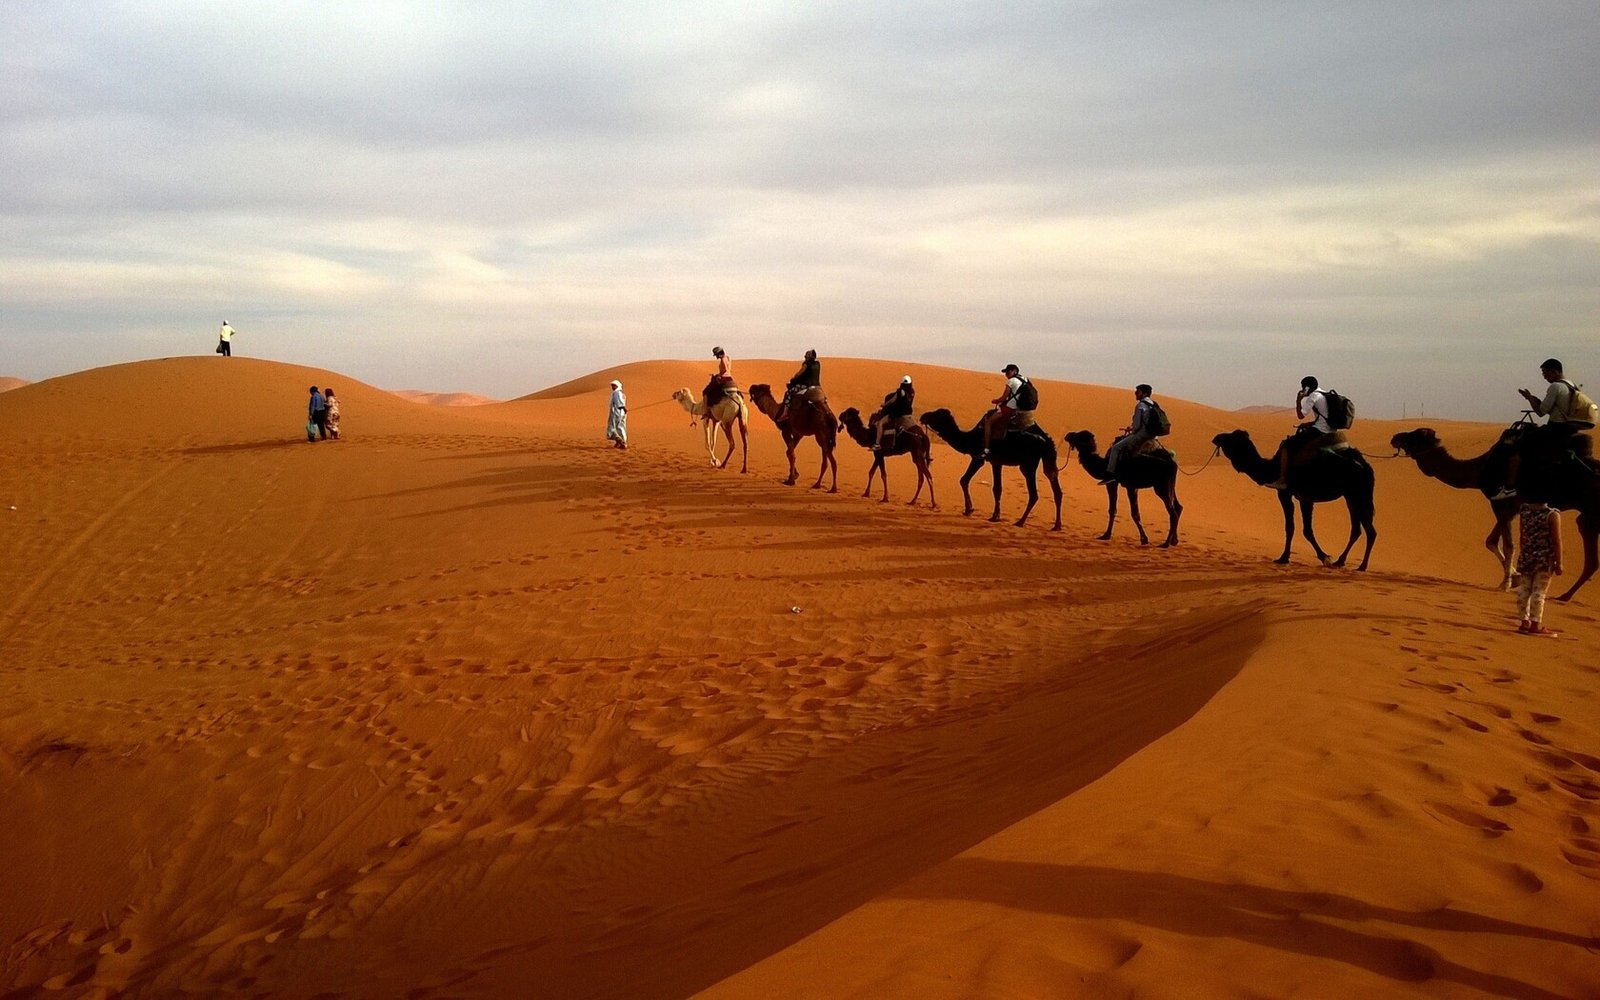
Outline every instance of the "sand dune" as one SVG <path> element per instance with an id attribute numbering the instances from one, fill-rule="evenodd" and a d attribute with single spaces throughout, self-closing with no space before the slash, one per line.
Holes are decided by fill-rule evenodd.
<path id="1" fill-rule="evenodd" d="M 495 400 L 474 394 L 457 392 L 445 393 L 411 389 L 391 390 L 394 394 L 414 402 L 426 403 L 431 405 L 454 406 L 474 406 L 494 402 Z"/>
<path id="2" fill-rule="evenodd" d="M 0 392 L 12 390 L 30 384 L 25 380 L 10 376 L 6 377 L 0 377 Z"/>
<path id="3" fill-rule="evenodd" d="M 987 523 L 988 472 L 973 481 L 979 516 L 960 517 L 960 455 L 935 445 L 939 510 L 906 507 L 915 477 L 906 458 L 890 460 L 891 505 L 862 498 L 868 452 L 841 441 L 839 495 L 811 491 L 816 445 L 801 445 L 802 486 L 785 488 L 782 445 L 769 420 L 752 415 L 750 475 L 709 469 L 699 435 L 669 393 L 705 383 L 703 362 L 640 361 L 501 404 L 423 407 L 337 374 L 237 357 L 126 364 L 32 384 L 0 396 L 0 514 L 0 797 L 13 821 L 0 826 L 0 990 L 16 994 L 665 997 L 708 996 L 1600 996 L 1600 712 L 1596 586 L 1549 615 L 1563 640 L 1517 637 L 1496 562 L 1480 547 L 1490 516 L 1483 498 L 1427 480 L 1386 445 L 1401 423 L 1362 421 L 1353 436 L 1378 468 L 1378 540 L 1368 574 L 1318 568 L 1298 538 L 1290 566 L 1272 565 L 1283 537 L 1276 499 L 1212 457 L 1211 435 L 1240 426 L 1269 448 L 1286 429 L 1282 414 L 1235 414 L 1169 399 L 1185 512 L 1179 548 L 1140 547 L 1124 517 L 1104 543 L 1105 495 L 1076 464 L 1063 469 L 1065 530 Z M 888 362 L 823 359 L 833 406 L 869 409 L 908 372 L 921 404 L 975 422 L 1000 375 Z M 1040 422 L 1055 435 L 1086 427 L 1106 441 L 1132 410 L 1129 390 L 1042 381 Z M 308 385 L 331 383 L 343 401 L 346 441 L 308 445 L 300 433 Z M 609 379 L 624 380 L 634 447 L 618 453 L 601 440 Z M 1487 447 L 1497 427 L 1451 423 L 1439 433 L 1463 454 Z M 794 361 L 735 361 L 741 383 L 785 381 Z M 1344 541 L 1343 509 L 1318 510 L 1323 542 Z M 1021 513 L 1021 480 L 1004 479 L 1003 514 Z M 1147 498 L 1145 524 L 1160 536 L 1165 515 Z"/>

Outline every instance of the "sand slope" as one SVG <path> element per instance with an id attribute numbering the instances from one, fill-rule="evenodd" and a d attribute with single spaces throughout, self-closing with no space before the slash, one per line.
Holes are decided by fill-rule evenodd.
<path id="1" fill-rule="evenodd" d="M 1270 448 L 1284 421 L 1165 400 L 1183 468 L 1184 543 L 1170 552 L 1137 546 L 1124 519 L 1103 543 L 1104 491 L 1068 466 L 1064 532 L 960 518 L 959 456 L 935 447 L 940 511 L 860 498 L 868 453 L 844 441 L 838 496 L 809 491 L 816 447 L 801 445 L 802 486 L 784 488 L 782 447 L 765 416 L 752 417 L 750 475 L 712 470 L 671 389 L 704 384 L 706 364 L 642 361 L 505 404 L 422 407 L 339 375 L 247 359 L 188 358 L 117 366 L 30 385 L 0 398 L 0 513 L 0 801 L 15 820 L 0 826 L 0 989 L 21 992 L 371 996 L 994 995 L 1594 995 L 1600 768 L 1594 589 L 1550 617 L 1569 637 L 1545 643 L 1508 633 L 1510 598 L 1484 589 L 1499 570 L 1479 546 L 1489 524 L 1484 500 L 1423 479 L 1408 460 L 1382 461 L 1394 423 L 1357 428 L 1379 471 L 1379 540 L 1369 575 L 1316 568 L 1299 540 L 1289 567 L 1272 566 L 1283 536 L 1275 499 L 1209 457 L 1211 434 L 1242 425 Z M 924 403 L 975 422 L 999 375 L 825 358 L 833 405 L 870 408 L 909 371 Z M 1127 390 L 1042 382 L 1041 422 L 1056 435 L 1085 426 L 1107 438 L 1132 409 Z M 338 387 L 348 440 L 308 445 L 299 433 L 308 384 Z M 625 381 L 634 449 L 620 454 L 601 441 L 609 378 Z M 736 362 L 741 382 L 784 382 L 794 362 Z M 1440 433 L 1466 451 L 1487 446 L 1496 428 L 1453 424 Z M 893 459 L 891 497 L 910 499 L 910 465 Z M 1005 478 L 1004 514 L 1021 512 L 1020 478 Z M 1323 509 L 1324 534 L 1343 540 L 1343 511 Z"/>
<path id="2" fill-rule="evenodd" d="M 7 377 L 0 377 L 0 392 L 12 390 L 23 386 L 29 384 L 26 380 L 9 376 Z"/>
<path id="3" fill-rule="evenodd" d="M 392 390 L 393 394 L 415 402 L 446 406 L 475 406 L 496 401 L 489 398 L 468 393 L 454 392 L 444 393 L 410 389 L 404 390 Z"/>

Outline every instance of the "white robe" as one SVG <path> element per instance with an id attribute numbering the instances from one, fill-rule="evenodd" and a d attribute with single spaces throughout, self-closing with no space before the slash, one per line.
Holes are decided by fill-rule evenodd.
<path id="1" fill-rule="evenodd" d="M 620 388 L 612 390 L 609 415 L 606 434 L 607 439 L 617 441 L 625 444 L 627 440 L 627 430 L 626 397 L 622 390 Z"/>

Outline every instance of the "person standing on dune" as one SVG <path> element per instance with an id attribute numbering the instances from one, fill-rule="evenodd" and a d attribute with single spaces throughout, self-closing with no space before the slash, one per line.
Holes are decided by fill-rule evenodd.
<path id="1" fill-rule="evenodd" d="M 340 421 L 341 411 L 339 402 L 332 387 L 323 389 L 327 414 L 326 419 L 327 433 L 335 440 L 340 440 Z"/>
<path id="2" fill-rule="evenodd" d="M 627 450 L 627 409 L 625 393 L 619 380 L 613 380 L 609 383 L 612 388 L 606 436 L 610 440 L 615 442 L 614 448 Z"/>
<path id="3" fill-rule="evenodd" d="M 307 429 L 308 441 L 313 441 L 319 437 L 323 440 L 327 439 L 327 407 L 325 398 L 314 384 L 310 389 L 310 397 L 308 403 L 308 425 Z"/>
<path id="4" fill-rule="evenodd" d="M 1540 636 L 1556 636 L 1556 632 L 1542 626 L 1542 614 L 1551 577 L 1562 575 L 1562 560 L 1559 513 L 1544 503 L 1523 503 L 1519 512 L 1519 538 L 1517 599 L 1521 620 L 1519 633 Z"/>
<path id="5" fill-rule="evenodd" d="M 234 334 L 234 331 L 226 320 L 223 320 L 219 334 L 219 342 L 216 353 L 220 354 L 225 357 L 231 356 L 231 340 Z"/>

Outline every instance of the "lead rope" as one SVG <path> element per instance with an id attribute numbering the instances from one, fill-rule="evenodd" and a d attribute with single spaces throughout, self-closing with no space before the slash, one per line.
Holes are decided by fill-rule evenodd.
<path id="1" fill-rule="evenodd" d="M 1220 447 L 1214 448 L 1213 453 L 1200 468 L 1192 472 L 1184 470 L 1180 467 L 1178 471 L 1187 476 L 1194 476 L 1203 472 L 1220 453 Z"/>

